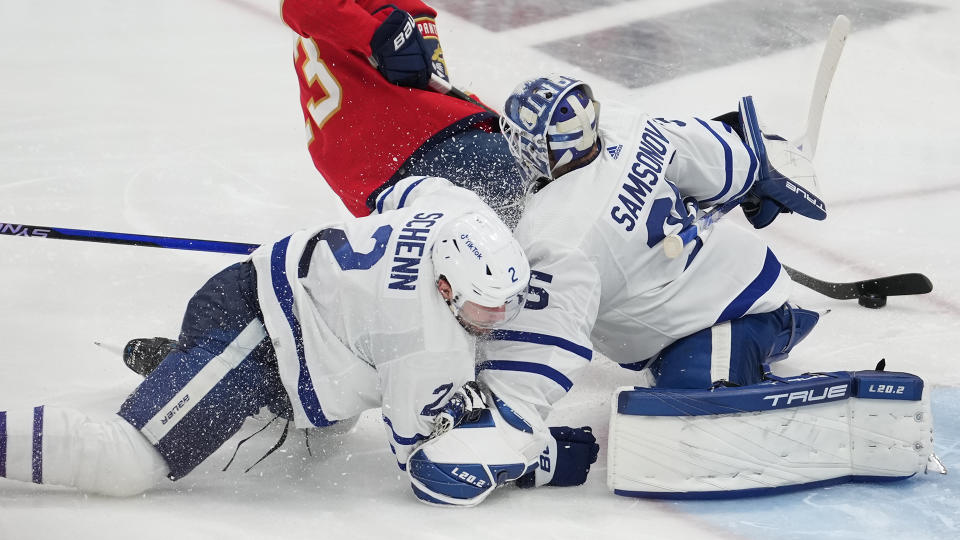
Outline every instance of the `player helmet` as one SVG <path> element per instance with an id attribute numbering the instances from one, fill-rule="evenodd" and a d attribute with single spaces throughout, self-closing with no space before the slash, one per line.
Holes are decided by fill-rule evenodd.
<path id="1" fill-rule="evenodd" d="M 500 326 L 513 319 L 523 307 L 530 278 L 530 269 L 525 253 L 504 224 L 494 217 L 475 212 L 471 212 L 453 219 L 439 228 L 437 240 L 432 247 L 431 256 L 436 280 L 445 279 L 451 288 L 451 298 L 447 302 L 454 315 L 463 322 L 473 327 L 485 330 Z"/>
<path id="2" fill-rule="evenodd" d="M 540 183 L 548 183 L 554 179 L 554 172 L 560 167 L 590 154 L 596 145 L 598 137 L 597 131 L 599 111 L 599 103 L 595 101 L 590 87 L 582 81 L 561 75 L 548 75 L 523 82 L 517 86 L 505 102 L 503 115 L 500 122 L 502 132 L 507 140 L 511 152 L 517 160 L 523 172 L 529 188 Z"/>

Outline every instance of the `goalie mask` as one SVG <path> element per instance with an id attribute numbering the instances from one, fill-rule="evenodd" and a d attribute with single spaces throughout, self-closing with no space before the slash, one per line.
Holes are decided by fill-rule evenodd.
<path id="1" fill-rule="evenodd" d="M 453 313 L 468 330 L 486 330 L 498 327 L 512 320 L 521 310 L 524 304 L 530 277 L 530 269 L 525 253 L 504 224 L 494 218 L 474 212 L 456 218 L 443 225 L 439 230 L 437 239 L 432 248 L 431 254 L 436 282 L 443 278 L 450 285 L 450 298 L 447 303 Z"/>
<path id="2" fill-rule="evenodd" d="M 500 122 L 502 132 L 507 140 L 511 152 L 518 162 L 530 189 L 538 185 L 542 186 L 555 179 L 555 170 L 593 152 L 598 138 L 599 103 L 594 100 L 591 88 L 585 83 L 579 80 L 559 75 L 551 75 L 526 81 L 520 84 L 506 100 Z"/>

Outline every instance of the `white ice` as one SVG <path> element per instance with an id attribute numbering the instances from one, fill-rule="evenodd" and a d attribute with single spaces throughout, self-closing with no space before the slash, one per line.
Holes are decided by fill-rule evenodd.
<path id="1" fill-rule="evenodd" d="M 17 2 L 0 1 L 0 222 L 260 243 L 345 212 L 313 168 L 306 151 L 289 32 L 279 21 L 274 0 L 57 0 Z M 350 437 L 312 441 L 312 457 L 298 432 L 282 450 L 246 475 L 241 472 L 280 436 L 275 429 L 245 445 L 231 470 L 220 472 L 234 447 L 232 441 L 189 476 L 130 499 L 114 499 L 0 480 L 0 539 L 402 538 L 612 538 L 632 536 L 710 538 L 824 537 L 835 538 L 891 537 L 957 538 L 960 534 L 960 485 L 955 475 L 922 477 L 886 486 L 842 486 L 787 496 L 718 503 L 663 503 L 617 497 L 606 491 L 604 450 L 586 486 L 571 489 L 501 490 L 473 510 L 437 509 L 416 502 L 370 414 Z M 960 55 L 960 6 L 950 0 L 922 0 L 942 9 L 859 32 L 854 25 L 828 101 L 816 160 L 831 216 L 823 223 L 786 216 L 763 232 L 784 262 L 824 279 L 842 281 L 915 271 L 929 275 L 936 289 L 927 296 L 890 298 L 888 307 L 875 311 L 797 290 L 804 306 L 833 310 L 779 372 L 869 369 L 886 357 L 888 369 L 918 373 L 934 388 L 937 449 L 949 469 L 959 462 L 957 338 L 960 334 L 960 249 L 950 229 L 960 197 Z M 229 255 L 0 236 L 0 410 L 48 403 L 76 407 L 106 418 L 139 381 L 122 364 L 115 349 L 135 336 L 175 335 L 186 300 L 207 277 L 239 258 Z M 440 33 L 455 84 L 498 104 L 520 78 L 559 70 L 589 79 L 600 98 L 627 101 L 654 113 L 713 115 L 732 109 L 741 95 L 754 94 L 765 123 L 795 132 L 801 125 L 822 44 L 769 55 L 631 91 L 528 47 L 538 40 L 499 38 L 453 15 L 440 15 Z M 556 423 L 592 424 L 604 443 L 610 390 L 633 379 L 601 359 L 554 413 Z M 594 30 L 705 2 L 640 0 L 580 14 L 585 29 Z M 553 34 L 576 28 L 577 18 L 566 18 Z"/>

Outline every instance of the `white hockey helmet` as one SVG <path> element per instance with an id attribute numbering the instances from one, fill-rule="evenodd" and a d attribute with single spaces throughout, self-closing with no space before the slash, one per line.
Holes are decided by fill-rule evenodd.
<path id="1" fill-rule="evenodd" d="M 476 212 L 470 212 L 449 221 L 439 229 L 437 239 L 431 251 L 435 280 L 445 279 L 450 286 L 452 297 L 447 302 L 454 315 L 467 324 L 484 330 L 498 327 L 513 319 L 523 307 L 530 278 L 530 267 L 524 252 L 509 230 L 499 219 Z"/>

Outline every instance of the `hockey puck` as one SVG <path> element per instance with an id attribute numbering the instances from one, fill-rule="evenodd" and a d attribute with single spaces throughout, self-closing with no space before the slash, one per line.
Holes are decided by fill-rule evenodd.
<path id="1" fill-rule="evenodd" d="M 868 294 L 863 294 L 859 296 L 858 303 L 866 308 L 877 309 L 884 307 L 886 305 L 887 297 L 883 295 L 872 293 Z"/>

